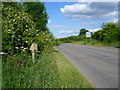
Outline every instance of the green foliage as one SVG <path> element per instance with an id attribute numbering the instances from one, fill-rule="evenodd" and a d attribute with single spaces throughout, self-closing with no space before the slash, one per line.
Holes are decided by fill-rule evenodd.
<path id="1" fill-rule="evenodd" d="M 119 41 L 120 39 L 119 37 L 120 33 L 120 27 L 118 27 L 118 24 L 114 23 L 106 23 L 102 25 L 102 30 L 100 30 L 96 32 L 92 35 L 92 39 L 93 38 L 100 41 L 105 42 Z"/>
<path id="2" fill-rule="evenodd" d="M 26 12 L 30 14 L 33 18 L 31 19 L 36 23 L 36 27 L 35 25 L 36 29 L 37 29 L 41 31 L 48 31 L 48 27 L 47 29 L 46 25 L 48 22 L 48 16 L 45 9 L 44 4 L 40 2 L 22 2 L 22 6 L 24 7 Z"/>
<path id="3" fill-rule="evenodd" d="M 6 58 L 6 62 L 3 62 L 3 67 L 2 74 L 3 72 L 2 79 L 2 88 L 51 88 L 49 87 L 53 88 L 58 87 L 58 77 L 57 68 L 56 64 L 55 59 L 52 59 L 52 55 L 50 53 L 46 55 L 39 55 L 39 56 L 36 60 L 38 61 L 34 64 L 32 63 L 31 56 L 27 54 L 17 54 L 13 56 L 9 56 Z"/>
<path id="4" fill-rule="evenodd" d="M 64 38 L 60 38 L 59 40 L 64 43 L 70 43 L 74 41 L 81 41 L 85 40 L 86 36 L 85 38 L 85 35 L 80 35 L 82 36 L 72 36 Z"/>
<path id="5" fill-rule="evenodd" d="M 61 43 L 62 42 L 58 39 L 55 39 L 54 45 L 57 46 L 59 46 Z"/>
<path id="6" fill-rule="evenodd" d="M 28 7 L 22 7 L 21 9 L 20 3 L 14 2 L 3 2 L 3 8 L 2 12 L 3 16 L 2 21 L 3 19 L 3 24 L 2 28 L 3 34 L 3 52 L 7 52 L 5 53 L 12 55 L 16 53 L 20 53 L 30 48 L 30 46 L 33 42 L 37 43 L 39 48 L 38 48 L 40 52 L 45 51 L 49 51 L 49 49 L 53 49 L 52 48 L 56 43 L 56 42 L 53 36 L 49 31 L 47 28 L 46 24 L 47 22 L 47 14 L 45 12 L 45 8 L 43 3 L 38 2 L 32 3 L 27 3 L 26 5 L 28 4 Z M 41 27 L 35 26 L 39 24 L 39 25 Z M 31 9 L 29 9 L 33 7 L 35 8 Z M 29 12 L 27 14 L 27 11 L 31 11 Z M 45 16 L 43 15 L 46 14 Z M 38 16 L 41 15 L 43 16 Z M 36 10 L 37 9 L 39 10 Z M 35 18 L 36 17 L 38 18 Z"/>
<path id="7" fill-rule="evenodd" d="M 87 31 L 88 32 L 89 31 L 83 28 L 80 30 L 79 37 L 81 35 L 85 35 Z"/>
<path id="8" fill-rule="evenodd" d="M 98 32 L 91 33 L 92 37 L 90 40 L 89 39 L 88 37 L 87 42 L 87 46 L 88 45 L 105 46 L 119 46 L 119 43 L 118 43 L 120 40 L 120 26 L 119 28 L 117 23 L 105 23 L 102 25 L 102 29 L 97 31 Z M 78 44 L 76 43 L 82 44 L 86 44 L 86 40 L 85 33 L 89 30 L 83 29 L 81 29 L 80 32 L 81 33 L 77 36 L 72 36 L 65 38 L 58 39 L 62 42 L 65 43 L 74 43 Z M 89 41 L 90 41 L 89 43 L 88 41 Z"/>
<path id="9" fill-rule="evenodd" d="M 3 39 L 3 52 L 5 52 L 11 55 L 12 55 L 18 51 L 20 52 L 20 49 L 17 48 L 28 48 L 30 45 L 35 39 L 37 32 L 34 27 L 35 25 L 35 23 L 30 19 L 33 18 L 28 15 L 30 14 L 25 13 L 23 8 L 22 10 L 18 5 L 18 3 L 14 2 L 3 2 L 3 8 L 2 12 L 3 16 L 2 18 L 3 22 L 2 29 L 3 33 L 2 31 Z"/>

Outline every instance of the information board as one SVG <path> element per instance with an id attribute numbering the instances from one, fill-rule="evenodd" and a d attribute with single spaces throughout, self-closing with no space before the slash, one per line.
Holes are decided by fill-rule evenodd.
<path id="1" fill-rule="evenodd" d="M 91 37 L 91 32 L 86 32 L 86 37 Z"/>

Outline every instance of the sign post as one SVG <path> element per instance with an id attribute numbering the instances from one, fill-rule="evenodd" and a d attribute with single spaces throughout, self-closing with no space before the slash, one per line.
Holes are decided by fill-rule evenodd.
<path id="1" fill-rule="evenodd" d="M 86 32 L 86 45 L 87 43 L 87 38 L 91 38 L 91 32 Z"/>
<path id="2" fill-rule="evenodd" d="M 30 49 L 32 53 L 32 58 L 34 64 L 35 62 L 35 49 L 37 52 L 38 48 L 36 43 L 32 43 L 31 47 L 30 48 Z"/>

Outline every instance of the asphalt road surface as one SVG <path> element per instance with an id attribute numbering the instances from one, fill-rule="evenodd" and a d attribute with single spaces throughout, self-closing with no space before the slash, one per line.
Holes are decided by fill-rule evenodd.
<path id="1" fill-rule="evenodd" d="M 118 88 L 118 50 L 117 48 L 107 47 L 106 48 L 102 47 L 93 47 L 81 45 L 64 44 L 63 44 L 60 46 L 56 48 L 65 55 L 76 68 L 80 71 L 93 86 L 97 88 Z"/>

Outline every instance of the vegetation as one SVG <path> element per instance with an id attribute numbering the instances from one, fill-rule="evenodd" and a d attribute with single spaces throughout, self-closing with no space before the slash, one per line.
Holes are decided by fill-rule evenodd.
<path id="1" fill-rule="evenodd" d="M 31 56 L 27 54 L 20 54 L 12 56 L 8 56 L 3 63 L 3 80 L 2 85 L 3 83 L 3 88 L 92 88 L 92 87 L 88 81 L 80 74 L 62 54 L 56 50 L 53 50 L 55 51 L 46 55 L 38 55 L 36 60 L 38 61 L 34 64 L 31 62 Z"/>
<path id="2" fill-rule="evenodd" d="M 39 88 L 58 87 L 58 84 L 57 79 L 58 77 L 57 72 L 57 68 L 54 58 L 53 60 L 51 54 L 43 55 L 38 56 L 37 61 L 34 65 L 31 61 L 31 55 L 25 54 L 17 54 L 19 55 L 11 56 L 7 57 L 6 62 L 3 62 L 3 80 L 2 85 L 3 83 L 3 88 Z"/>
<path id="3" fill-rule="evenodd" d="M 89 31 L 90 30 L 87 30 L 83 28 L 80 30 L 79 36 L 87 34 L 85 33 Z"/>
<path id="4" fill-rule="evenodd" d="M 48 16 L 45 9 L 44 4 L 45 3 L 37 2 L 23 2 L 21 6 L 25 8 L 25 12 L 29 13 L 33 18 L 31 19 L 37 24 L 35 26 L 37 30 L 42 31 L 49 31 L 47 27 L 46 26 L 47 22 L 48 24 Z"/>
<path id="5" fill-rule="evenodd" d="M 91 45 L 94 46 L 92 45 L 97 46 L 119 46 L 120 39 L 119 35 L 120 37 L 120 26 L 119 28 L 117 23 L 106 23 L 102 25 L 102 29 L 97 31 L 98 32 L 92 33 L 91 32 L 92 37 L 91 38 L 87 38 L 87 43 L 86 41 L 86 37 L 85 33 L 89 30 L 83 29 L 81 29 L 79 35 L 77 36 L 72 36 L 65 38 L 58 39 L 64 43 L 68 43 L 81 44 Z"/>
<path id="6" fill-rule="evenodd" d="M 5 88 L 30 87 L 37 87 L 36 83 L 34 86 L 34 82 L 37 77 L 36 78 L 37 74 L 39 78 L 38 78 L 41 85 L 38 86 L 41 87 L 47 87 L 43 85 L 45 84 L 43 83 L 47 83 L 42 80 L 46 78 L 46 79 L 50 80 L 46 77 L 50 75 L 47 72 L 50 69 L 52 70 L 53 68 L 52 66 L 48 67 L 46 65 L 51 63 L 51 61 L 47 61 L 49 62 L 45 61 L 50 59 L 45 58 L 47 53 L 49 53 L 51 52 L 54 45 L 58 44 L 56 40 L 47 28 L 46 24 L 47 22 L 46 20 L 48 19 L 47 16 L 43 17 L 38 17 L 43 20 L 41 21 L 46 23 L 40 23 L 41 28 L 40 26 L 39 30 L 36 25 L 38 24 L 38 21 L 34 21 L 34 15 L 33 15 L 29 12 L 28 14 L 26 7 L 23 7 L 21 3 L 15 2 L 2 2 L 3 7 L 2 8 L 2 15 L 3 13 L 2 22 L 2 50 L 4 54 L 2 57 L 3 69 L 3 78 L 2 76 L 3 86 L 1 87 Z M 36 55 L 36 61 L 38 60 L 34 66 L 31 59 L 31 53 L 29 49 L 31 45 L 34 42 L 38 44 L 38 49 L 40 53 L 39 52 L 37 57 Z M 40 15 L 44 15 L 45 11 L 45 8 L 41 8 L 41 12 L 39 12 Z M 44 5 L 40 2 L 38 2 L 34 5 L 39 5 L 39 7 L 44 7 Z M 42 72 L 40 71 L 45 67 L 44 71 Z M 43 60 L 43 66 L 41 62 L 41 61 Z M 54 80 L 52 80 L 50 79 L 51 82 L 55 80 L 53 77 Z M 39 68 L 41 68 L 39 72 L 38 73 Z M 43 72 L 45 72 L 47 73 L 45 75 Z M 51 71 L 50 74 L 52 74 L 54 75 Z M 39 66 L 41 65 L 42 67 Z M 41 73 L 41 76 L 38 75 L 40 75 Z M 43 29 L 44 27 L 44 31 Z M 46 31 L 45 29 L 46 27 Z"/>
<path id="7" fill-rule="evenodd" d="M 92 88 L 92 87 L 82 75 L 70 64 L 64 56 L 57 51 L 53 49 L 54 46 L 60 44 L 60 41 L 57 39 L 55 39 L 48 29 L 46 25 L 48 17 L 43 3 L 38 2 L 31 4 L 33 3 L 27 3 L 7 2 L 3 2 L 2 15 L 3 13 L 2 24 L 3 24 L 2 29 L 2 34 L 3 38 L 2 43 L 2 48 L 4 53 L 2 57 L 2 88 L 68 88 L 66 87 L 73 88 Z M 40 52 L 37 54 L 35 58 L 36 61 L 33 65 L 30 49 L 29 51 L 30 46 L 33 42 L 37 43 Z M 33 11 L 30 7 L 34 7 L 34 13 L 30 13 Z M 62 69 L 64 65 L 64 70 L 62 70 Z M 36 14 L 39 12 L 39 15 Z M 64 64 L 59 64 L 62 63 Z"/>
<path id="8" fill-rule="evenodd" d="M 120 32 L 120 27 L 118 27 L 118 24 L 114 23 L 106 23 L 102 25 L 102 30 L 100 30 L 96 32 L 92 35 L 93 38 L 100 41 L 109 42 L 107 43 L 114 41 L 120 41 L 120 36 L 119 38 Z"/>

